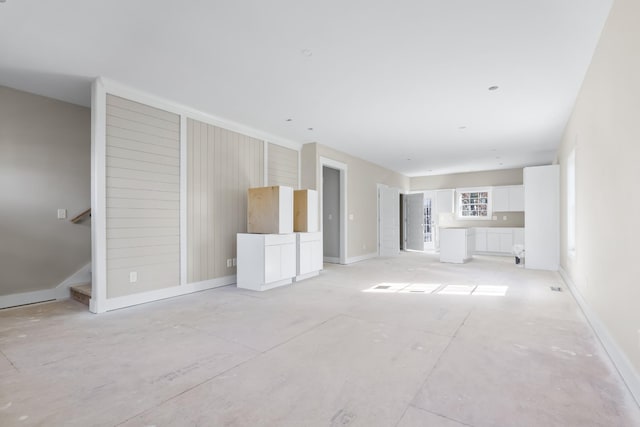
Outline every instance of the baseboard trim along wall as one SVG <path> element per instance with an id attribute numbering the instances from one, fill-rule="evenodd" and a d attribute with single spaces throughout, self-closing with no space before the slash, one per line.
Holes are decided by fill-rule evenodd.
<path id="1" fill-rule="evenodd" d="M 236 274 L 224 277 L 181 285 L 157 290 L 108 299 L 103 304 L 104 311 L 109 311 L 160 300 L 188 294 L 201 291 L 229 285 L 236 283 Z M 93 299 L 90 302 L 90 311 L 96 313 Z"/>
<path id="2" fill-rule="evenodd" d="M 80 283 L 86 283 L 91 281 L 91 264 L 90 262 L 84 266 L 63 281 L 54 288 L 28 292 L 0 296 L 0 309 L 29 304 L 39 303 L 43 302 L 66 299 L 70 297 L 69 288 L 74 285 Z"/>
<path id="3" fill-rule="evenodd" d="M 559 273 L 580 307 L 599 340 L 620 374 L 623 380 L 633 396 L 636 402 L 640 405 L 640 376 L 625 354 L 620 349 L 606 327 L 600 320 L 587 303 L 569 275 L 563 268 L 559 268 Z"/>
<path id="4" fill-rule="evenodd" d="M 346 264 L 350 264 L 378 257 L 378 252 L 373 252 L 375 253 L 371 253 L 358 256 L 354 257 L 347 258 L 346 263 Z"/>

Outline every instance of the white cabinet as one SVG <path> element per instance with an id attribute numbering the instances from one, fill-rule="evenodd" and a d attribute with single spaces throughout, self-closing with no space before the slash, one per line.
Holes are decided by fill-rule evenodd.
<path id="1" fill-rule="evenodd" d="M 472 258 L 473 252 L 475 246 L 474 241 L 474 234 L 472 229 L 462 228 L 440 228 L 440 262 L 455 263 L 464 263 Z"/>
<path id="2" fill-rule="evenodd" d="M 524 244 L 524 228 L 494 227 L 485 227 L 483 228 L 475 228 L 475 252 L 505 255 L 511 255 L 513 250 L 513 244 Z"/>
<path id="3" fill-rule="evenodd" d="M 262 291 L 290 283 L 296 275 L 296 234 L 253 234 L 239 233 L 237 237 L 237 287 L 241 288 Z"/>
<path id="4" fill-rule="evenodd" d="M 524 211 L 524 188 L 521 184 L 516 186 L 504 186 L 494 187 L 492 193 L 492 204 L 493 212 L 513 212 Z"/>
<path id="5" fill-rule="evenodd" d="M 323 257 L 322 232 L 314 232 L 312 233 L 296 233 L 296 239 L 297 265 L 295 281 L 299 281 L 311 277 L 318 275 L 323 266 Z"/>

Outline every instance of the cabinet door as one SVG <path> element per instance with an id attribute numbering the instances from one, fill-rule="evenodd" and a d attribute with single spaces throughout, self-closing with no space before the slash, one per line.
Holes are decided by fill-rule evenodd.
<path id="1" fill-rule="evenodd" d="M 504 186 L 500 187 L 494 187 L 492 193 L 492 206 L 494 212 L 502 212 L 509 211 L 509 187 Z"/>
<path id="2" fill-rule="evenodd" d="M 296 276 L 296 264 L 297 260 L 296 253 L 296 243 L 288 243 L 286 244 L 280 245 L 280 279 L 284 279 L 291 278 Z"/>
<path id="3" fill-rule="evenodd" d="M 509 254 L 512 253 L 513 241 L 513 234 L 512 230 L 506 230 L 501 233 L 500 234 L 500 252 Z"/>
<path id="4" fill-rule="evenodd" d="M 487 250 L 487 231 L 483 229 L 476 228 L 474 231 L 475 233 L 475 251 L 478 252 L 486 252 Z"/>
<path id="5" fill-rule="evenodd" d="M 509 187 L 509 211 L 519 212 L 525 210 L 524 201 L 524 186 L 520 185 L 521 186 L 513 186 Z"/>
<path id="6" fill-rule="evenodd" d="M 313 250 L 312 246 L 314 242 L 310 241 L 305 242 L 300 242 L 299 264 L 299 269 L 298 274 L 306 274 L 312 271 L 312 264 Z"/>
<path id="7" fill-rule="evenodd" d="M 323 259 L 322 242 L 319 240 L 311 242 L 311 271 L 319 271 L 323 269 Z"/>
<path id="8" fill-rule="evenodd" d="M 264 247 L 265 255 L 265 283 L 270 283 L 281 279 L 281 260 L 280 245 L 270 245 Z"/>
<path id="9" fill-rule="evenodd" d="M 490 252 L 500 252 L 501 247 L 500 246 L 500 232 L 490 231 L 488 232 L 487 233 L 487 251 Z"/>
<path id="10" fill-rule="evenodd" d="M 524 245 L 524 228 L 514 228 L 513 233 L 513 238 L 514 244 L 517 244 Z"/>

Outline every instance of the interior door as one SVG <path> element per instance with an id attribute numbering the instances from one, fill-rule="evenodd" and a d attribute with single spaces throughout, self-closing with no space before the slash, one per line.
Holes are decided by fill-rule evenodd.
<path id="1" fill-rule="evenodd" d="M 406 213 L 405 248 L 408 250 L 424 251 L 424 193 L 416 193 L 414 194 L 409 194 L 404 196 Z"/>
<path id="2" fill-rule="evenodd" d="M 379 226 L 379 256 L 394 256 L 399 254 L 400 238 L 399 194 L 399 190 L 385 186 L 380 185 L 378 191 L 378 198 L 379 202 L 378 206 Z"/>

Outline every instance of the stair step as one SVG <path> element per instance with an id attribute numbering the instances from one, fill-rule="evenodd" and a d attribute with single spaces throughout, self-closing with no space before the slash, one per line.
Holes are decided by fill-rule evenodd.
<path id="1" fill-rule="evenodd" d="M 85 283 L 83 284 L 74 285 L 70 287 L 70 292 L 71 298 L 84 304 L 88 305 L 91 298 L 91 283 Z"/>

